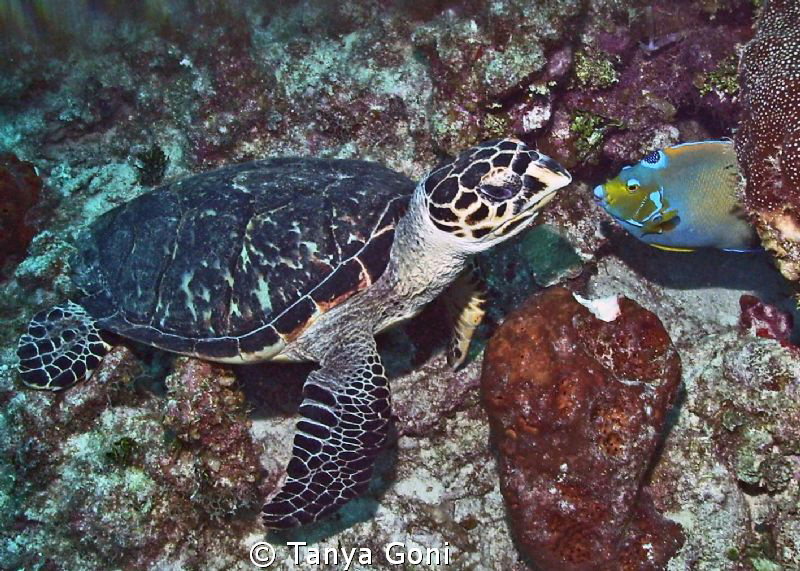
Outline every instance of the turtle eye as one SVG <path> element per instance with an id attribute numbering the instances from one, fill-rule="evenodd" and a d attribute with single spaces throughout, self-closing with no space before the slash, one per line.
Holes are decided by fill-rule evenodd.
<path id="1" fill-rule="evenodd" d="M 511 170 L 499 173 L 495 173 L 484 178 L 479 185 L 478 189 L 482 195 L 492 202 L 500 202 L 508 200 L 518 194 L 522 186 L 522 178 Z"/>
<path id="2" fill-rule="evenodd" d="M 492 201 L 506 201 L 517 193 L 514 189 L 507 186 L 487 185 L 480 185 L 479 189 L 482 194 Z"/>
<path id="3" fill-rule="evenodd" d="M 640 186 L 640 182 L 636 179 L 629 179 L 627 182 L 627 187 L 628 191 L 632 193 L 637 191 L 638 190 Z"/>

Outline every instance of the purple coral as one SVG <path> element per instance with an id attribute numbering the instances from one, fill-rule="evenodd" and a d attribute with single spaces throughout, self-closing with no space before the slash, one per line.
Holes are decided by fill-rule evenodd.
<path id="1" fill-rule="evenodd" d="M 166 405 L 165 424 L 172 430 L 185 451 L 194 455 L 194 471 L 200 484 L 193 496 L 213 518 L 225 516 L 243 507 L 251 507 L 260 502 L 265 492 L 259 487 L 264 476 L 259 460 L 259 451 L 251 436 L 244 403 L 244 394 L 236 390 L 234 377 L 227 369 L 207 362 L 183 358 L 178 363 L 176 370 L 167 380 L 170 398 Z M 179 474 L 172 474 L 165 469 L 171 484 L 179 488 L 194 484 Z"/>

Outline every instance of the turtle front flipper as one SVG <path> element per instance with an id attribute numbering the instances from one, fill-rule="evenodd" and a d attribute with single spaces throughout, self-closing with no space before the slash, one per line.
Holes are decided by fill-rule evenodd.
<path id="1" fill-rule="evenodd" d="M 464 362 L 468 354 L 469 347 L 475 330 L 481 322 L 485 314 L 484 305 L 486 297 L 485 283 L 476 264 L 473 262 L 456 280 L 448 289 L 444 298 L 451 322 L 455 326 L 447 352 L 447 363 L 454 369 L 460 367 Z"/>
<path id="2" fill-rule="evenodd" d="M 110 344 L 103 340 L 101 331 L 97 329 L 95 322 L 80 305 L 69 302 L 38 313 L 31 319 L 26 333 L 20 337 L 17 352 L 20 362 L 18 368 L 22 382 L 27 386 L 36 389 L 57 391 L 65 389 L 82 380 L 88 379 L 110 348 Z"/>
<path id="3" fill-rule="evenodd" d="M 322 360 L 322 367 L 310 374 L 305 384 L 300 412 L 303 418 L 297 423 L 297 432 L 294 439 L 292 457 L 287 467 L 287 476 L 281 488 L 267 501 L 262 514 L 265 525 L 270 528 L 288 528 L 317 521 L 367 489 L 375 461 L 387 437 L 390 413 L 390 397 L 387 379 L 372 335 L 356 333 L 354 338 L 333 347 Z"/>

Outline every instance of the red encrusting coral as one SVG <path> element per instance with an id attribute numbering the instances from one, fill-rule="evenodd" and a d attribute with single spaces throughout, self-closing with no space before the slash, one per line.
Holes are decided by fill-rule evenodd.
<path id="1" fill-rule="evenodd" d="M 789 339 L 791 335 L 793 326 L 793 316 L 788 312 L 784 311 L 773 305 L 764 302 L 752 295 L 742 295 L 739 302 L 741 310 L 740 321 L 740 326 L 743 330 L 753 332 L 756 336 L 778 340 L 783 344 L 790 344 Z"/>
<path id="2" fill-rule="evenodd" d="M 746 46 L 740 64 L 740 80 L 742 95 L 743 117 L 735 139 L 738 158 L 742 172 L 746 180 L 745 193 L 746 205 L 755 222 L 764 246 L 773 253 L 784 276 L 792 280 L 800 280 L 800 4 L 795 0 L 773 0 L 766 3 L 758 22 L 756 36 Z"/>
<path id="3" fill-rule="evenodd" d="M 489 416 L 493 439 L 498 449 L 501 487 L 519 544 L 540 570 L 575 571 L 615 569 L 636 570 L 662 570 L 683 542 L 681 527 L 659 515 L 642 483 L 663 436 L 666 416 L 676 398 L 681 376 L 680 359 L 658 317 L 625 298 L 618 299 L 619 315 L 611 322 L 601 320 L 563 288 L 553 288 L 534 296 L 499 328 L 488 344 L 481 381 L 483 400 Z"/>
<path id="4" fill-rule="evenodd" d="M 36 231 L 27 218 L 27 214 L 38 202 L 42 187 L 42 181 L 32 163 L 22 161 L 10 153 L 0 154 L 0 268 L 10 259 L 21 257 L 25 252 Z"/>

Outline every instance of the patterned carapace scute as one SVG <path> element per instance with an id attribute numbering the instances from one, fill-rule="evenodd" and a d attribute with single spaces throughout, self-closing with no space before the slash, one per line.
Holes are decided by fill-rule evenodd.
<path id="1" fill-rule="evenodd" d="M 755 37 L 746 45 L 740 65 L 743 117 L 735 138 L 737 154 L 742 173 L 746 179 L 745 202 L 765 247 L 773 253 L 783 274 L 789 279 L 800 280 L 800 3 L 796 0 L 769 0 L 765 4 L 758 22 Z"/>
<path id="2" fill-rule="evenodd" d="M 105 214 L 92 225 L 81 241 L 74 280 L 87 296 L 82 302 L 103 328 L 170 350 L 221 357 L 246 353 L 273 345 L 280 337 L 291 339 L 314 317 L 374 282 L 386 268 L 396 223 L 406 208 L 415 183 L 403 176 L 375 163 L 302 158 L 279 158 L 234 165 L 167 184 Z"/>

